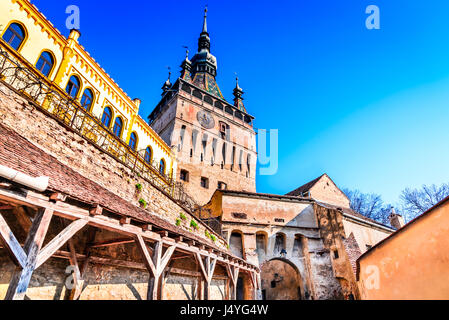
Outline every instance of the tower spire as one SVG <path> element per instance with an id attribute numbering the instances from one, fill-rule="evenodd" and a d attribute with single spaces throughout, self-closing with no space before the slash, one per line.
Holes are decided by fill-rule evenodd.
<path id="1" fill-rule="evenodd" d="M 208 33 L 207 28 L 207 15 L 208 11 L 207 4 L 204 11 L 204 16 L 203 29 L 202 33 Z"/>
<path id="2" fill-rule="evenodd" d="M 207 28 L 207 17 L 208 9 L 206 5 L 204 12 L 204 18 L 203 25 L 203 29 L 198 42 L 198 52 L 205 50 L 208 52 L 210 52 L 210 39 L 209 34 Z"/>

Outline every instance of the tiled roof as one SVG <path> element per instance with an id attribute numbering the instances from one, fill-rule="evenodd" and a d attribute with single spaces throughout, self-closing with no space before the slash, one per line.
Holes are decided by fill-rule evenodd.
<path id="1" fill-rule="evenodd" d="M 67 195 L 71 198 L 89 204 L 97 204 L 101 206 L 105 209 L 119 215 L 130 217 L 138 222 L 151 224 L 156 227 L 170 232 L 182 236 L 187 239 L 191 239 L 223 251 L 215 245 L 190 232 L 184 230 L 148 211 L 136 206 L 114 194 L 91 180 L 86 178 L 60 162 L 55 158 L 37 147 L 15 132 L 7 128 L 0 124 L 0 163 L 3 165 L 24 173 L 33 177 L 46 176 L 50 178 L 48 190 L 55 192 L 60 192 Z"/>
<path id="2" fill-rule="evenodd" d="M 349 237 L 343 240 L 343 243 L 353 270 L 355 275 L 357 271 L 357 262 L 358 258 L 362 255 L 362 253 L 356 241 L 355 237 L 353 233 L 351 233 Z"/>
<path id="3" fill-rule="evenodd" d="M 287 196 L 302 196 L 308 192 L 309 192 L 312 187 L 325 175 L 323 175 L 312 181 L 287 194 Z"/>

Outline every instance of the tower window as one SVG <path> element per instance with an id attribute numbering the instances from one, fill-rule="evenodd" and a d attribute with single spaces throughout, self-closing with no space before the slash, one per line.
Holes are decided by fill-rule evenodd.
<path id="1" fill-rule="evenodd" d="M 48 52 L 44 51 L 39 58 L 36 67 L 44 76 L 48 77 L 53 67 L 54 63 L 54 59 L 52 55 Z"/>
<path id="2" fill-rule="evenodd" d="M 207 189 L 209 188 L 209 179 L 204 177 L 202 177 L 201 180 L 201 187 Z"/>
<path id="3" fill-rule="evenodd" d="M 13 49 L 18 50 L 22 44 L 25 38 L 26 32 L 25 34 L 25 29 L 20 25 L 16 23 L 12 23 L 9 27 L 5 32 L 3 36 L 3 40 L 9 44 Z"/>
<path id="4" fill-rule="evenodd" d="M 75 76 L 71 76 L 68 83 L 66 87 L 66 91 L 71 97 L 75 99 L 77 96 L 80 89 L 80 80 Z"/>
<path id="5" fill-rule="evenodd" d="M 185 182 L 189 182 L 189 172 L 185 170 L 181 170 L 180 175 L 180 180 L 181 180 Z"/>

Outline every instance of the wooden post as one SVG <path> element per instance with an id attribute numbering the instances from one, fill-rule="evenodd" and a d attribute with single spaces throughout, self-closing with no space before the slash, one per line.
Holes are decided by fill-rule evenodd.
<path id="1" fill-rule="evenodd" d="M 204 300 L 210 300 L 210 288 L 213 277 L 214 272 L 215 270 L 217 259 L 212 259 L 209 254 L 204 260 L 199 252 L 197 252 L 196 255 L 197 261 L 204 279 Z"/>
<path id="2" fill-rule="evenodd" d="M 13 273 L 6 295 L 5 300 L 24 300 L 27 289 L 37 262 L 37 257 L 46 235 L 53 215 L 53 210 L 47 209 L 41 209 L 37 212 L 27 237 L 24 248 L 24 251 L 27 256 L 25 266 L 21 267 L 17 267 Z"/>
<path id="3" fill-rule="evenodd" d="M 157 300 L 162 298 L 160 293 L 164 290 L 160 288 L 160 284 L 163 285 L 163 280 L 161 283 L 161 276 L 169 262 L 176 248 L 176 245 L 170 246 L 166 251 L 164 255 L 162 256 L 163 245 L 162 241 L 156 242 L 154 246 L 152 255 L 151 255 L 145 242 L 141 235 L 136 235 L 136 243 L 140 251 L 144 258 L 144 262 L 150 274 L 150 278 L 148 286 L 147 300 Z"/>
<path id="4" fill-rule="evenodd" d="M 76 256 L 76 253 L 72 238 L 68 242 L 68 244 L 70 252 L 70 263 L 71 265 L 74 269 L 74 275 L 73 273 L 74 281 L 74 286 L 70 293 L 69 300 L 78 300 L 81 294 L 84 283 L 84 281 L 82 278 L 78 263 Z"/>
<path id="5" fill-rule="evenodd" d="M 232 283 L 231 294 L 232 292 L 230 299 L 233 300 L 237 300 L 237 287 L 238 281 L 239 269 L 238 267 L 227 264 L 226 267 L 227 272 L 230 279 Z"/>

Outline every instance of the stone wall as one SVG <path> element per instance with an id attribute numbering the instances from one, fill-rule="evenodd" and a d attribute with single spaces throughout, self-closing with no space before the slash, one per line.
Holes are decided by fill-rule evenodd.
<path id="1" fill-rule="evenodd" d="M 76 133 L 65 127 L 35 106 L 26 99 L 18 95 L 0 82 L 0 121 L 3 125 L 12 129 L 26 139 L 74 170 L 124 199 L 139 207 L 139 199 L 144 199 L 148 204 L 147 210 L 152 213 L 166 220 L 168 224 L 175 224 L 181 213 L 188 217 L 188 223 L 184 229 L 190 229 L 190 220 L 198 221 L 199 229 L 194 233 L 208 241 L 213 241 L 205 236 L 206 226 L 197 220 L 169 197 L 157 189 L 148 182 L 137 175 L 130 169 L 96 147 Z M 220 236 L 209 229 L 208 231 L 216 235 L 217 239 L 216 245 L 226 249 L 226 243 Z M 143 188 L 139 193 L 136 188 L 136 184 L 141 184 Z"/>
<path id="2" fill-rule="evenodd" d="M 216 192 L 208 207 L 214 216 L 221 216 L 223 224 L 223 230 L 226 235 L 232 251 L 239 250 L 238 236 L 233 241 L 229 241 L 233 233 L 240 234 L 243 250 L 242 254 L 249 262 L 259 265 L 262 271 L 261 275 L 262 287 L 268 300 L 277 296 L 281 299 L 295 300 L 300 299 L 315 299 L 319 300 L 338 299 L 343 299 L 344 293 L 335 270 L 330 249 L 322 235 L 321 223 L 323 219 L 318 217 L 317 209 L 312 201 L 288 197 L 282 197 L 232 192 Z M 278 249 L 277 236 L 282 236 L 283 242 Z M 272 281 L 280 280 L 276 287 L 272 289 Z M 324 235 L 334 235 L 325 230 Z M 286 253 L 281 255 L 281 249 L 285 249 Z"/>

